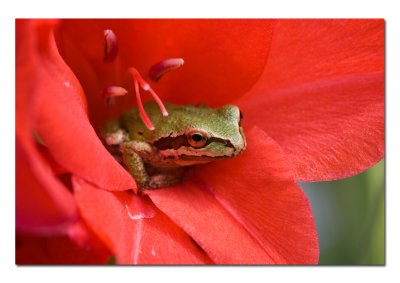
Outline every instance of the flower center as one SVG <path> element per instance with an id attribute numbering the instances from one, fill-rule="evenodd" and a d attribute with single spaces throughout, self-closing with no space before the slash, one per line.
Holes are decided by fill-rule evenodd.
<path id="1" fill-rule="evenodd" d="M 145 91 L 148 91 L 158 105 L 161 111 L 163 116 L 168 116 L 168 112 L 160 98 L 147 82 L 144 80 L 136 68 L 130 67 L 127 71 L 131 76 L 133 80 L 135 95 L 141 119 L 149 130 L 153 130 L 155 129 L 150 119 L 145 111 L 140 94 L 140 88 Z M 180 67 L 184 64 L 184 60 L 180 58 L 170 58 L 162 61 L 152 66 L 149 71 L 149 77 L 156 82 L 166 73 Z M 113 31 L 109 29 L 104 30 L 105 45 L 104 46 L 104 62 L 112 62 L 118 57 L 118 47 L 117 38 Z M 112 104 L 115 96 L 122 96 L 128 93 L 126 89 L 120 86 L 109 86 L 103 89 L 102 94 L 105 100 L 108 105 Z"/>

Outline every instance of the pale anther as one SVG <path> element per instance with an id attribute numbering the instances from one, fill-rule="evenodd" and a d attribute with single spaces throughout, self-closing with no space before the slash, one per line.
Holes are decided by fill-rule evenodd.
<path id="1" fill-rule="evenodd" d="M 113 31 L 109 29 L 105 30 L 104 31 L 105 44 L 104 49 L 104 60 L 105 62 L 109 62 L 113 61 L 116 57 L 118 53 L 118 47 L 117 38 Z"/>
<path id="2" fill-rule="evenodd" d="M 149 71 L 149 76 L 152 80 L 156 82 L 166 73 L 180 67 L 184 64 L 184 60 L 181 58 L 171 58 L 162 61 L 152 66 Z"/>

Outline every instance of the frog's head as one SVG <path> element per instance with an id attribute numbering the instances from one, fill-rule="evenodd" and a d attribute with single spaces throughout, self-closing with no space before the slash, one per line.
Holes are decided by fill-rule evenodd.
<path id="1" fill-rule="evenodd" d="M 185 125 L 185 130 L 175 136 L 170 136 L 167 138 L 158 140 L 155 144 L 163 155 L 175 160 L 177 165 L 183 166 L 190 165 L 235 157 L 242 153 L 246 147 L 246 142 L 241 123 L 242 115 L 238 107 L 233 105 L 227 105 L 218 109 L 214 109 L 206 107 L 198 107 L 191 109 L 186 108 L 186 111 L 192 111 L 191 115 L 183 115 L 181 116 L 187 118 L 187 124 L 184 120 L 179 122 Z"/>

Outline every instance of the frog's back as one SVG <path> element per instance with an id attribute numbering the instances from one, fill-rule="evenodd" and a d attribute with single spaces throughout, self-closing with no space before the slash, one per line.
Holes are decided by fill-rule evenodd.
<path id="1" fill-rule="evenodd" d="M 127 111 L 121 116 L 121 124 L 129 133 L 132 140 L 146 141 L 150 142 L 154 141 L 160 137 L 172 136 L 181 134 L 185 129 L 192 128 L 202 128 L 207 131 L 212 132 L 218 129 L 219 125 L 219 121 L 221 117 L 221 113 L 216 109 L 205 106 L 180 105 L 170 104 L 164 104 L 169 114 L 166 118 L 163 116 L 158 106 L 155 102 L 149 102 L 144 105 L 145 110 L 155 128 L 152 132 L 146 127 L 141 119 L 138 108 L 134 108 Z M 207 124 L 203 122 L 207 120 Z"/>
<path id="2" fill-rule="evenodd" d="M 144 105 L 145 111 L 149 117 L 155 128 L 153 131 L 149 130 L 142 121 L 139 111 L 137 107 L 130 109 L 123 113 L 121 117 L 121 123 L 122 127 L 126 129 L 129 133 L 131 139 L 141 141 L 151 142 L 159 136 L 165 134 L 164 132 L 169 126 L 171 115 L 175 110 L 175 108 L 179 108 L 179 106 L 171 104 L 164 104 L 169 113 L 169 117 L 164 117 L 161 112 L 158 106 L 155 102 L 149 102 Z"/>

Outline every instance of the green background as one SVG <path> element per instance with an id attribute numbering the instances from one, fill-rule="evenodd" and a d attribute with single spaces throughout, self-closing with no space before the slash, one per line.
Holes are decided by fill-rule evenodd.
<path id="1" fill-rule="evenodd" d="M 384 178 L 384 160 L 364 172 L 353 177 L 330 182 L 300 183 L 311 203 L 318 231 L 320 250 L 320 265 L 380 265 L 385 264 L 385 232 L 384 203 L 385 199 Z"/>

